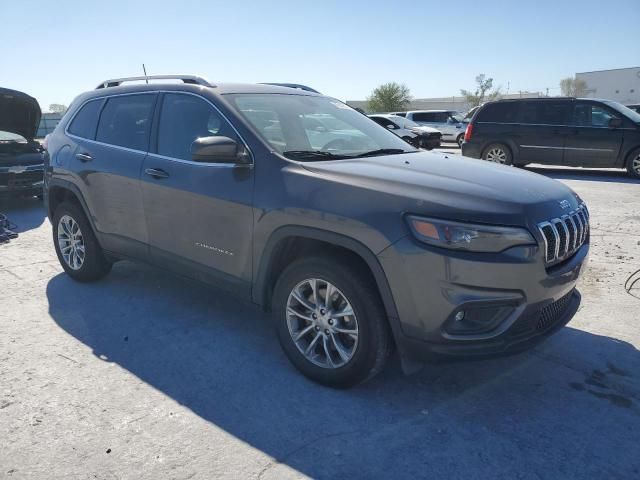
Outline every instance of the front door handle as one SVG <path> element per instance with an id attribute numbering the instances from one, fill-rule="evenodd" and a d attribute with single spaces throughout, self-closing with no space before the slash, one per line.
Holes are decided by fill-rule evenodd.
<path id="1" fill-rule="evenodd" d="M 85 153 L 79 153 L 75 155 L 77 159 L 83 162 L 87 162 L 92 160 L 94 158 L 90 155 Z"/>
<path id="2" fill-rule="evenodd" d="M 146 174 L 154 178 L 159 179 L 168 178 L 169 174 L 165 171 L 161 169 L 149 168 L 148 168 L 144 170 Z"/>

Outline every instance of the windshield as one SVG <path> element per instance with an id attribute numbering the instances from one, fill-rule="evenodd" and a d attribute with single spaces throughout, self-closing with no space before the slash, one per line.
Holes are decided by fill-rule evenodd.
<path id="1" fill-rule="evenodd" d="M 605 101 L 604 103 L 621 113 L 632 121 L 636 123 L 640 123 L 640 114 L 633 110 L 617 102 L 613 101 Z"/>
<path id="2" fill-rule="evenodd" d="M 342 102 L 327 97 L 283 94 L 229 94 L 232 102 L 238 110 L 256 129 L 263 138 L 278 152 L 291 159 L 309 161 L 359 157 L 373 155 L 413 152 L 417 150 L 400 138 Z"/>
<path id="3" fill-rule="evenodd" d="M 463 116 L 458 113 L 453 113 L 450 115 L 453 120 L 458 123 L 462 123 L 464 120 Z"/>
<path id="4" fill-rule="evenodd" d="M 409 128 L 421 127 L 420 125 L 413 121 L 405 118 L 398 119 L 403 121 L 399 123 L 404 124 L 404 128 L 411 129 Z"/>

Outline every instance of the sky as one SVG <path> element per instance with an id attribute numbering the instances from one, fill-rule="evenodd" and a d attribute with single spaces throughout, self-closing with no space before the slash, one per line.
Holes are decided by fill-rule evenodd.
<path id="1" fill-rule="evenodd" d="M 200 74 L 213 82 L 281 82 L 306 84 L 326 94 L 344 100 L 364 100 L 377 85 L 392 81 L 406 84 L 415 98 L 459 95 L 460 88 L 473 89 L 475 76 L 483 72 L 505 91 L 541 91 L 559 95 L 559 80 L 581 71 L 640 66 L 640 0 L 580 1 L 471 1 L 293 0 L 247 1 L 139 0 L 96 2 L 89 0 L 0 0 L 0 24 L 0 87 L 19 89 L 37 98 L 44 112 L 51 103 L 69 104 L 78 93 L 92 89 L 104 79 L 140 75 L 145 62 L 149 74 L 174 73 Z"/>

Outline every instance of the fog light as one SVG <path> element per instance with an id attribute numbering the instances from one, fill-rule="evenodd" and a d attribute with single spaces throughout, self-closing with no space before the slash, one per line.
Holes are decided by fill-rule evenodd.
<path id="1" fill-rule="evenodd" d="M 514 310 L 514 305 L 493 305 L 465 305 L 464 310 L 459 310 L 451 316 L 445 326 L 446 332 L 451 335 L 476 335 L 490 332 L 498 327 Z"/>

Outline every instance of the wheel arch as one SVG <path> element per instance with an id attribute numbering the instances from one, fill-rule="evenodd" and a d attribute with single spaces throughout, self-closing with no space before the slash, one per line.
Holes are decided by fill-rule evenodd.
<path id="1" fill-rule="evenodd" d="M 398 319 L 398 314 L 386 276 L 376 256 L 367 246 L 356 240 L 341 234 L 311 227 L 293 226 L 284 226 L 273 232 L 267 241 L 260 257 L 252 291 L 253 301 L 266 309 L 270 309 L 271 296 L 280 271 L 295 259 L 311 252 L 323 251 L 348 253 L 357 257 L 368 270 L 376 285 L 389 319 Z M 286 254 L 292 251 L 294 252 L 291 257 Z"/>
<path id="2" fill-rule="evenodd" d="M 94 234 L 98 237 L 92 216 L 89 214 L 89 210 L 83 197 L 78 187 L 72 183 L 61 179 L 51 179 L 47 187 L 47 204 L 46 206 L 48 215 L 50 220 L 53 220 L 53 216 L 58 205 L 66 201 L 73 202 L 79 205 L 82 209 L 92 229 Z"/>

